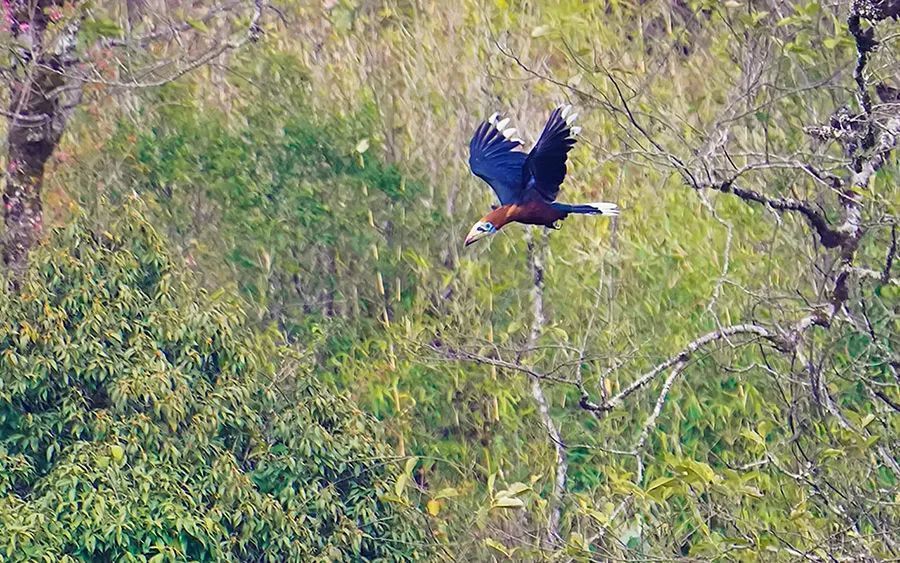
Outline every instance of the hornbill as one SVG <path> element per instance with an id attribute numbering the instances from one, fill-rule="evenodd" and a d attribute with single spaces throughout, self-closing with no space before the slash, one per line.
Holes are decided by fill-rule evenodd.
<path id="1" fill-rule="evenodd" d="M 517 150 L 524 141 L 513 136 L 517 129 L 507 128 L 510 118 L 501 119 L 497 112 L 478 126 L 470 143 L 469 165 L 473 173 L 487 183 L 497 195 L 500 204 L 473 226 L 465 240 L 465 246 L 495 233 L 508 223 L 513 222 L 559 228 L 557 222 L 566 218 L 569 214 L 618 215 L 618 207 L 615 203 L 600 202 L 581 204 L 568 204 L 555 201 L 566 173 L 567 154 L 575 144 L 573 136 L 579 134 L 581 127 L 571 127 L 577 115 L 569 104 L 555 108 L 536 143 L 529 153 Z"/>

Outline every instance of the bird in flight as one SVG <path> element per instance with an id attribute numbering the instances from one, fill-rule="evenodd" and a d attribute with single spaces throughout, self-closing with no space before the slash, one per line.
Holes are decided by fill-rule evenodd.
<path id="1" fill-rule="evenodd" d="M 469 165 L 473 173 L 487 183 L 497 195 L 500 203 L 472 227 L 465 240 L 465 246 L 496 233 L 504 226 L 512 222 L 558 228 L 558 223 L 570 214 L 618 216 L 619 208 L 615 203 L 600 202 L 580 204 L 568 204 L 555 201 L 566 173 L 567 154 L 575 144 L 573 136 L 578 134 L 581 128 L 572 126 L 577 115 L 569 104 L 556 108 L 551 114 L 536 144 L 529 153 L 520 151 L 523 141 L 515 136 L 516 128 L 507 128 L 510 118 L 502 118 L 496 113 L 478 126 L 470 143 Z"/>

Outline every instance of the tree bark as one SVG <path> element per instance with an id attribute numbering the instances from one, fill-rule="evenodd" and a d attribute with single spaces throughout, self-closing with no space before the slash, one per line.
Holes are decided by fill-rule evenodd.
<path id="1" fill-rule="evenodd" d="M 4 1 L 5 16 L 15 43 L 14 60 L 10 75 L 10 96 L 6 182 L 3 196 L 5 231 L 2 241 L 2 260 L 16 280 L 27 263 L 28 253 L 40 238 L 43 226 L 41 198 L 45 166 L 60 141 L 73 103 L 67 107 L 62 101 L 72 97 L 77 86 L 69 83 L 68 70 L 75 64 L 74 49 L 79 20 L 70 22 L 56 38 L 53 45 L 45 45 L 47 27 L 62 3 L 55 0 L 39 0 L 35 3 L 24 0 Z"/>

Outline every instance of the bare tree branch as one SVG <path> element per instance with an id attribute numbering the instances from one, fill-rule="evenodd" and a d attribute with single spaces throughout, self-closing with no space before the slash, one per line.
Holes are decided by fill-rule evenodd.
<path id="1" fill-rule="evenodd" d="M 641 457 L 641 453 L 648 437 L 662 411 L 666 399 L 675 381 L 683 371 L 687 364 L 687 359 L 679 359 L 672 368 L 669 375 L 665 381 L 659 394 L 653 410 L 643 426 L 640 434 L 633 448 L 635 457 L 637 461 L 638 471 L 635 481 L 639 486 L 643 483 L 643 461 Z"/>
<path id="2" fill-rule="evenodd" d="M 601 404 L 592 403 L 588 396 L 582 396 L 580 404 L 583 409 L 595 411 L 608 411 L 619 406 L 623 400 L 646 385 L 661 373 L 681 363 L 688 361 L 692 355 L 709 344 L 730 336 L 745 335 L 754 335 L 769 340 L 778 342 L 783 345 L 781 340 L 768 329 L 759 325 L 751 324 L 739 324 L 708 333 L 692 341 L 677 354 L 667 359 L 639 377 L 617 394 Z M 684 366 L 677 371 L 682 371 Z"/>
<path id="3" fill-rule="evenodd" d="M 531 376 L 531 393 L 537 404 L 542 421 L 553 445 L 556 457 L 555 481 L 552 496 L 550 500 L 547 533 L 547 545 L 551 548 L 557 547 L 561 538 L 559 528 L 561 518 L 562 504 L 567 479 L 568 463 L 566 448 L 549 410 L 549 406 L 541 384 L 541 377 Z M 544 283 L 544 273 L 543 256 L 547 246 L 547 232 L 543 229 L 541 240 L 535 242 L 534 229 L 529 229 L 527 236 L 528 260 L 532 275 L 532 323 L 527 342 L 516 362 L 521 363 L 525 351 L 533 348 L 542 332 L 545 320 L 543 293 Z"/>
<path id="4" fill-rule="evenodd" d="M 891 227 L 891 242 L 888 249 L 884 267 L 881 276 L 881 283 L 886 284 L 891 280 L 890 276 L 894 258 L 896 257 L 898 245 L 897 240 L 897 227 L 895 223 Z"/>
<path id="5" fill-rule="evenodd" d="M 234 0 L 211 8 L 203 15 L 190 21 L 185 21 L 165 26 L 163 29 L 141 36 L 122 39 L 116 38 L 105 38 L 98 43 L 102 47 L 132 47 L 145 48 L 152 43 L 171 40 L 180 34 L 197 28 L 199 24 L 208 24 L 216 18 L 241 6 L 246 4 L 246 0 Z M 261 14 L 261 10 L 256 10 L 254 16 L 258 24 L 257 11 Z"/>
<path id="6" fill-rule="evenodd" d="M 831 228 L 822 213 L 815 209 L 807 202 L 783 197 L 775 198 L 767 196 L 753 190 L 735 186 L 732 180 L 727 180 L 720 183 L 710 185 L 698 184 L 695 189 L 713 189 L 725 193 L 731 193 L 744 200 L 760 203 L 778 211 L 795 211 L 801 213 L 819 236 L 820 242 L 827 248 L 834 248 L 840 245 L 843 238 L 839 232 Z"/>

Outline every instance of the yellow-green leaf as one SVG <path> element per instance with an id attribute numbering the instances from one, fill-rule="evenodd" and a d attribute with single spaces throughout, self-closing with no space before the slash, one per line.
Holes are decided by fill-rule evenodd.
<path id="1" fill-rule="evenodd" d="M 504 545 L 497 541 L 491 538 L 486 538 L 482 541 L 485 545 L 501 553 L 507 557 L 511 556 L 510 552 Z"/>
<path id="2" fill-rule="evenodd" d="M 520 508 L 524 507 L 524 503 L 521 499 L 513 497 L 499 497 L 494 501 L 493 508 Z"/>

